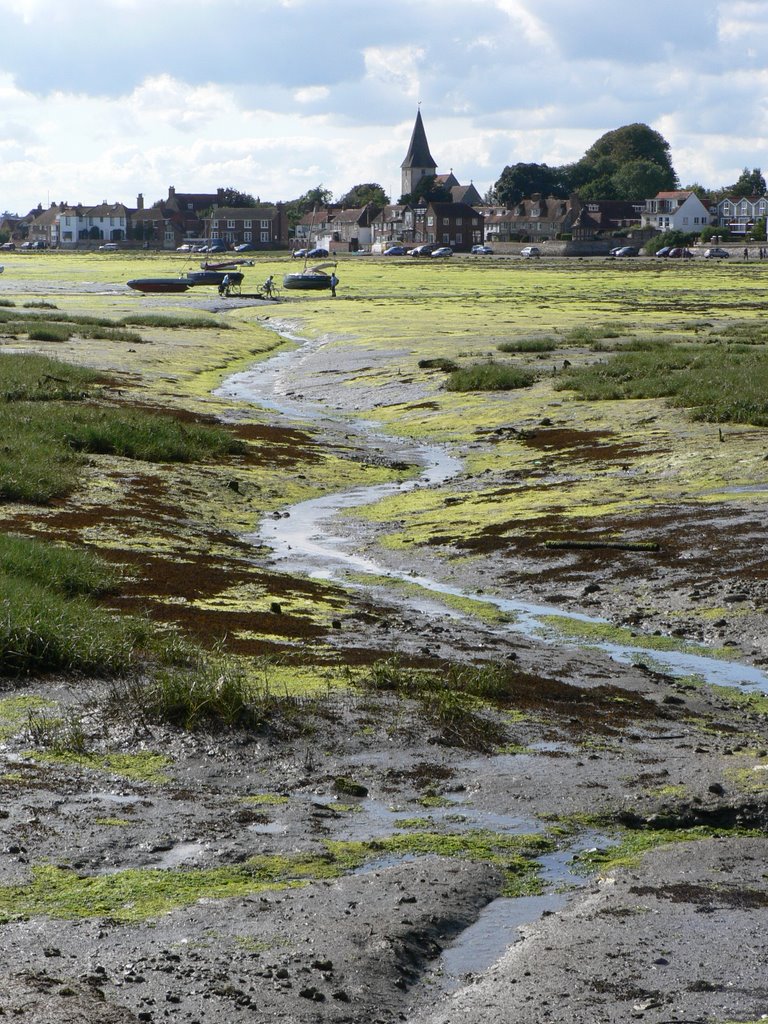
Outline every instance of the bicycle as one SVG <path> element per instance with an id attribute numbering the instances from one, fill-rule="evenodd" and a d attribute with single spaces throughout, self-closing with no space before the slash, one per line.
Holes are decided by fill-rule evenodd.
<path id="1" fill-rule="evenodd" d="M 279 300 L 281 293 L 281 289 L 273 282 L 266 282 L 262 287 L 262 291 L 265 299 L 270 300 Z"/>

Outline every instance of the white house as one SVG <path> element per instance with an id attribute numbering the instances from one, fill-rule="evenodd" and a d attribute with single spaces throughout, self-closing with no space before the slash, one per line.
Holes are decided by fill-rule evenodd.
<path id="1" fill-rule="evenodd" d="M 65 207 L 56 215 L 53 244 L 57 242 L 63 246 L 73 245 L 80 241 L 93 240 L 119 241 L 125 239 L 127 224 L 127 209 L 122 203 L 110 204 L 105 202 L 94 207 Z"/>
<path id="2" fill-rule="evenodd" d="M 650 227 L 662 232 L 673 230 L 688 232 L 698 232 L 712 223 L 712 218 L 706 207 L 693 191 L 680 190 L 659 192 L 653 199 L 646 200 L 645 207 L 641 213 L 641 228 Z"/>

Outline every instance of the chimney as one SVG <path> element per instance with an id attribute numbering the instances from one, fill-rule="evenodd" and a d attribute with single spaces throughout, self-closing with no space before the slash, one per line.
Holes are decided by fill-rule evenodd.
<path id="1" fill-rule="evenodd" d="M 136 202 L 138 210 L 144 210 L 144 198 L 142 193 L 138 193 Z"/>
<path id="2" fill-rule="evenodd" d="M 170 200 L 174 198 L 175 196 L 175 187 L 171 186 L 169 186 L 168 193 L 168 199 Z"/>

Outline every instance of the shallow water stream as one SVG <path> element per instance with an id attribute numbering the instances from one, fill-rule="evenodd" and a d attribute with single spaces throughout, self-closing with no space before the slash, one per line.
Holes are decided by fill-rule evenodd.
<path id="1" fill-rule="evenodd" d="M 332 422 L 371 449 L 387 451 L 390 457 L 422 466 L 420 476 L 409 481 L 359 487 L 296 504 L 285 510 L 282 516 L 264 520 L 250 538 L 271 548 L 275 562 L 287 571 L 341 581 L 345 571 L 375 575 L 379 587 L 381 576 L 419 588 L 421 596 L 394 595 L 397 603 L 410 603 L 415 610 L 437 616 L 463 617 L 440 602 L 441 596 L 482 601 L 506 614 L 511 620 L 495 627 L 500 633 L 512 631 L 562 646 L 578 646 L 578 640 L 558 636 L 546 616 L 556 616 L 578 622 L 604 624 L 606 620 L 500 595 L 474 593 L 422 575 L 391 569 L 354 550 L 355 542 L 334 532 L 333 518 L 350 509 L 372 504 L 388 496 L 421 487 L 437 487 L 460 473 L 462 462 L 442 447 L 382 435 L 373 424 L 349 418 L 308 402 L 290 392 L 290 373 L 327 342 L 323 339 L 307 342 L 273 322 L 271 327 L 301 347 L 281 352 L 253 369 L 230 377 L 217 393 L 242 401 L 248 401 L 293 420 Z M 708 656 L 705 648 L 695 653 L 688 650 L 659 650 L 638 638 L 632 645 L 594 640 L 588 645 L 604 651 L 619 662 L 631 663 L 641 660 L 676 676 L 695 676 L 714 684 L 746 687 L 768 693 L 768 675 L 757 668 Z"/>

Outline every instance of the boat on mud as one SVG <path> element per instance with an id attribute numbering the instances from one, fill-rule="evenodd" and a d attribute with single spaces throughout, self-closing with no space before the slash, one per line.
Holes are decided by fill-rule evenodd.
<path id="1" fill-rule="evenodd" d="M 229 283 L 234 286 L 240 286 L 245 275 L 241 272 L 220 270 L 209 270 L 195 271 L 188 273 L 184 279 L 192 286 L 207 285 L 213 285 L 217 286 L 222 284 L 226 276 L 229 280 Z"/>
<path id="2" fill-rule="evenodd" d="M 182 277 L 180 278 L 144 278 L 129 280 L 127 283 L 128 287 L 144 293 L 179 293 L 184 292 L 193 284 L 187 279 Z"/>
<path id="3" fill-rule="evenodd" d="M 337 266 L 335 262 L 327 262 L 299 272 L 284 274 L 283 284 L 286 289 L 299 290 L 323 290 L 331 288 L 331 278 L 324 268 Z"/>

